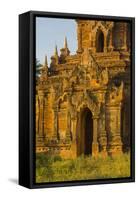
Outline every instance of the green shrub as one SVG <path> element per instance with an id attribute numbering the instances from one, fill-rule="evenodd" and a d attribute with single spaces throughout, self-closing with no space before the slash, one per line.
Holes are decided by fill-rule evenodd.
<path id="1" fill-rule="evenodd" d="M 61 157 L 57 155 L 57 156 L 46 155 L 45 153 L 37 153 L 36 156 L 36 168 L 44 167 L 48 167 L 47 166 L 52 164 L 52 163 L 57 161 L 61 161 L 63 159 Z"/>
<path id="2" fill-rule="evenodd" d="M 65 181 L 80 180 L 93 179 L 114 178 L 125 177 L 129 177 L 130 175 L 130 155 L 129 153 L 114 157 L 108 157 L 104 158 L 101 156 L 96 157 L 98 158 L 94 158 L 90 156 L 84 157 L 86 156 L 82 156 L 75 159 L 63 159 L 59 156 L 46 156 L 45 154 L 40 155 L 40 154 L 36 156 L 36 182 L 48 182 Z"/>

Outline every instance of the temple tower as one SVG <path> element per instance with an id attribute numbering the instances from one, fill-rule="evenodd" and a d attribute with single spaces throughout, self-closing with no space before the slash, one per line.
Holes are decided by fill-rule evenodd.
<path id="1" fill-rule="evenodd" d="M 128 50 L 130 47 L 130 29 L 129 24 L 125 23 L 105 21 L 104 21 L 84 20 L 77 20 L 77 32 L 78 44 L 78 48 L 77 52 L 80 53 L 86 48 L 87 48 L 91 49 L 93 53 L 103 52 L 103 53 L 112 51 L 113 50 L 117 51 L 117 50 L 121 51 L 122 50 Z"/>

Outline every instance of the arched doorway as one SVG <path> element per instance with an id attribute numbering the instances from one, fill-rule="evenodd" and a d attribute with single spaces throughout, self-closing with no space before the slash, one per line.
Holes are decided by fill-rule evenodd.
<path id="1" fill-rule="evenodd" d="M 83 155 L 81 154 L 86 155 L 92 155 L 92 149 L 93 133 L 93 124 L 92 115 L 91 111 L 87 108 L 85 108 L 80 112 L 80 116 L 79 118 L 77 132 L 78 130 L 78 145 L 77 143 L 78 147 L 77 150 L 78 150 L 77 152 L 78 156 Z"/>
<path id="2" fill-rule="evenodd" d="M 96 52 L 103 52 L 104 50 L 104 35 L 102 31 L 100 30 L 98 30 L 96 36 Z"/>

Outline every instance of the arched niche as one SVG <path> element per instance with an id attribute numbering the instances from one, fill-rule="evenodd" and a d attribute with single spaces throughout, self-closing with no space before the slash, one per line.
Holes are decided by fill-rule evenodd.
<path id="1" fill-rule="evenodd" d="M 68 104 L 67 100 L 67 96 L 65 95 L 64 95 L 59 99 L 58 108 L 58 115 L 57 119 L 58 118 L 57 122 L 59 138 L 65 139 L 66 138 L 67 124 L 68 117 L 67 112 Z"/>
<path id="2" fill-rule="evenodd" d="M 97 29 L 96 38 L 96 52 L 104 52 L 104 36 L 103 32 L 99 29 L 98 31 Z"/>
<path id="3" fill-rule="evenodd" d="M 78 122 L 77 129 L 78 136 L 77 137 L 77 155 L 80 156 L 80 155 L 84 155 L 89 156 L 87 155 L 92 155 L 92 149 L 93 133 L 93 127 L 92 114 L 91 110 L 87 107 L 86 107 L 81 110 Z"/>

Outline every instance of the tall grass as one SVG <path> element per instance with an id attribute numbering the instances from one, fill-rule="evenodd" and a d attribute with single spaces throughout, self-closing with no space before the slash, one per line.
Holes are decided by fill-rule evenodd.
<path id="1" fill-rule="evenodd" d="M 36 183 L 45 182 L 67 181 L 79 180 L 98 179 L 114 178 L 127 177 L 131 176 L 130 175 L 130 155 L 129 153 L 114 157 L 108 157 L 104 158 L 100 156 L 96 158 L 89 156 L 86 157 L 82 156 L 75 159 L 63 159 L 59 156 L 51 157 L 52 156 L 47 156 L 44 154 L 37 154 L 36 159 Z"/>

